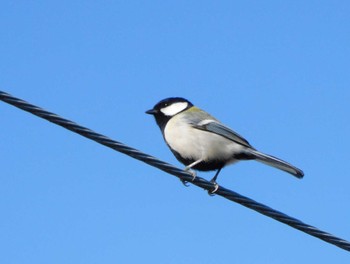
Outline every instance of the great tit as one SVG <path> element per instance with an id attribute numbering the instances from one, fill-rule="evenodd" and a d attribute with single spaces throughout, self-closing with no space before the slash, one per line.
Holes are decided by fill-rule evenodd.
<path id="1" fill-rule="evenodd" d="M 215 184 L 217 190 L 218 186 L 216 181 L 221 169 L 227 165 L 235 163 L 241 160 L 255 160 L 274 167 L 289 173 L 298 178 L 302 178 L 304 175 L 303 171 L 288 163 L 275 157 L 258 151 L 249 144 L 247 140 L 220 122 L 215 118 L 209 114 L 193 105 L 190 101 L 179 97 L 171 97 L 160 101 L 151 109 L 145 112 L 154 116 L 156 122 L 160 128 L 165 141 L 172 152 L 178 160 L 186 166 L 185 169 L 191 171 L 195 178 L 195 174 L 193 170 L 208 171 L 216 170 L 216 173 L 211 182 Z"/>

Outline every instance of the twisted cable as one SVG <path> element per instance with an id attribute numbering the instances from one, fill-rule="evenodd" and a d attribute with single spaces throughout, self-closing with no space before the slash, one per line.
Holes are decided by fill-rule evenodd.
<path id="1" fill-rule="evenodd" d="M 210 192 L 215 189 L 216 186 L 212 183 L 198 176 L 194 179 L 190 173 L 180 169 L 168 163 L 162 161 L 152 156 L 130 147 L 122 143 L 109 138 L 71 121 L 63 118 L 55 114 L 38 107 L 18 98 L 14 97 L 7 93 L 0 91 L 0 100 L 12 105 L 55 124 L 63 127 L 78 134 L 117 151 L 125 154 L 177 177 L 183 181 L 189 182 Z M 345 250 L 350 251 L 350 242 L 323 231 L 317 228 L 269 207 L 221 186 L 220 185 L 215 194 L 240 204 L 244 206 L 292 227 L 312 236 L 318 238 Z"/>

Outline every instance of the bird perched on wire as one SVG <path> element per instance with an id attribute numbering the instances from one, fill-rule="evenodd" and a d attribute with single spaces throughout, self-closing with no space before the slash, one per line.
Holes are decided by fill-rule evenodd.
<path id="1" fill-rule="evenodd" d="M 215 118 L 209 114 L 193 105 L 190 101 L 179 97 L 167 98 L 159 102 L 151 109 L 145 112 L 154 116 L 157 124 L 160 128 L 166 143 L 177 159 L 186 166 L 185 170 L 191 171 L 195 178 L 196 173 L 192 170 L 207 171 L 216 170 L 216 174 L 210 181 L 216 185 L 214 192 L 218 189 L 218 185 L 216 181 L 221 169 L 227 165 L 243 160 L 255 160 L 274 167 L 289 173 L 298 178 L 302 178 L 304 175 L 303 171 L 284 161 L 273 156 L 258 151 L 249 144 L 247 140 L 220 122 Z"/>

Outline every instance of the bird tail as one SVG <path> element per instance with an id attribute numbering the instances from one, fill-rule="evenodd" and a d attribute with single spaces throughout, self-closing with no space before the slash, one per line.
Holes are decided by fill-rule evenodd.
<path id="1" fill-rule="evenodd" d="M 298 178 L 303 178 L 304 174 L 303 171 L 292 165 L 282 160 L 270 155 L 266 154 L 263 153 L 253 149 L 247 149 L 246 151 L 251 155 L 258 161 L 260 162 L 276 168 L 284 171 L 289 173 Z"/>

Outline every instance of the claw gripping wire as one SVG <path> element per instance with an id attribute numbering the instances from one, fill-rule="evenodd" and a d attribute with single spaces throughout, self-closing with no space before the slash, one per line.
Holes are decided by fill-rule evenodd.
<path id="1" fill-rule="evenodd" d="M 101 144 L 139 160 L 177 177 L 184 182 L 189 182 L 208 191 L 213 190 L 216 186 L 212 183 L 198 176 L 194 180 L 192 174 L 160 160 L 131 147 L 88 129 L 73 122 L 20 99 L 12 96 L 10 94 L 0 91 L 0 100 L 42 118 Z M 215 194 L 235 202 L 292 227 L 327 242 L 345 250 L 350 251 L 350 242 L 347 241 L 309 225 L 301 221 L 253 200 L 221 186 L 219 186 L 215 193 Z"/>

